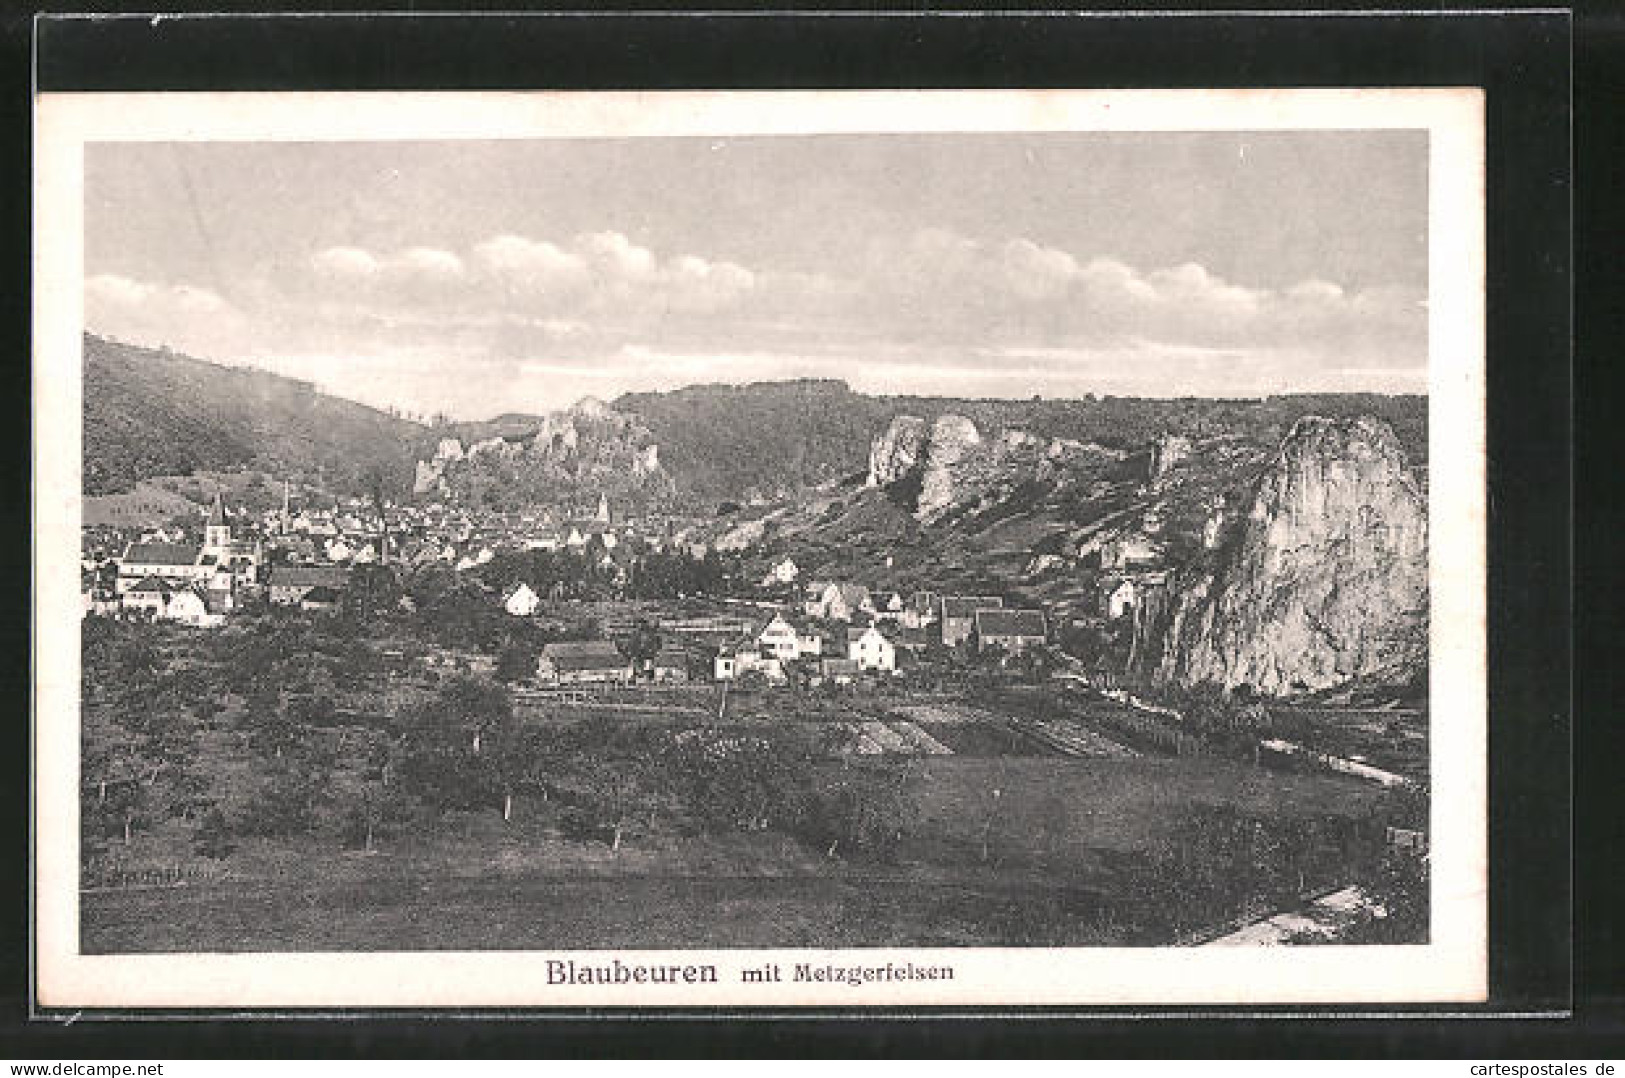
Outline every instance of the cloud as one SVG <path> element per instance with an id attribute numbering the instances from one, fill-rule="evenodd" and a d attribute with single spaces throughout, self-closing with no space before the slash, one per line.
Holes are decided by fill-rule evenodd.
<path id="1" fill-rule="evenodd" d="M 217 292 L 189 284 L 156 284 L 114 274 L 97 274 L 86 279 L 84 287 L 85 322 L 92 330 L 125 340 L 200 354 L 228 357 L 242 345 L 248 323 L 243 313 Z"/>
<path id="2" fill-rule="evenodd" d="M 502 410 L 501 377 L 515 377 L 539 393 L 547 373 L 572 372 L 571 380 L 631 386 L 818 373 L 881 391 L 992 393 L 1091 391 L 1225 394 L 1309 388 L 1414 387 L 1425 375 L 1427 324 L 1424 294 L 1402 287 L 1353 288 L 1318 277 L 1275 288 L 1231 281 L 1196 261 L 1140 268 L 1102 252 L 1062 249 L 1031 235 L 975 239 L 943 228 L 875 238 L 853 263 L 793 270 L 744 264 L 699 252 L 659 252 L 610 229 L 549 238 L 501 231 L 454 248 L 418 244 L 384 251 L 344 245 L 322 247 L 233 283 L 230 297 L 197 287 L 102 273 L 85 281 L 87 317 L 92 329 L 144 343 L 161 343 L 214 358 L 336 364 L 334 390 L 374 400 L 389 391 L 386 355 L 411 365 L 413 399 L 433 397 L 435 376 L 460 384 L 443 392 L 460 406 L 485 394 Z"/>
<path id="3" fill-rule="evenodd" d="M 360 279 L 371 278 L 381 271 L 381 265 L 377 258 L 367 251 L 352 247 L 331 247 L 318 252 L 311 257 L 311 265 L 320 276 L 333 278 Z"/>
<path id="4" fill-rule="evenodd" d="M 855 314 L 879 333 L 903 340 L 949 347 L 957 344 L 1103 346 L 1138 341 L 1211 349 L 1291 351 L 1323 367 L 1421 366 L 1426 344 L 1425 304 L 1419 291 L 1393 287 L 1350 292 L 1334 282 L 1313 278 L 1282 289 L 1246 286 L 1227 280 L 1196 262 L 1142 269 L 1103 255 L 1088 258 L 1023 237 L 988 243 L 934 228 L 897 240 L 872 243 Z"/>

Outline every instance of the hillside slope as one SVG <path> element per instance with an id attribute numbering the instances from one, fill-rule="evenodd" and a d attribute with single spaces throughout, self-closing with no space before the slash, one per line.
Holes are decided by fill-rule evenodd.
<path id="1" fill-rule="evenodd" d="M 226 367 L 161 350 L 146 349 L 87 334 L 84 340 L 83 483 L 86 495 L 130 491 L 141 479 L 206 470 L 259 469 L 279 476 L 321 482 L 337 491 L 363 492 L 373 472 L 381 472 L 393 489 L 410 489 L 413 458 L 428 436 L 424 427 L 359 404 L 320 393 L 308 384 L 261 371 Z"/>

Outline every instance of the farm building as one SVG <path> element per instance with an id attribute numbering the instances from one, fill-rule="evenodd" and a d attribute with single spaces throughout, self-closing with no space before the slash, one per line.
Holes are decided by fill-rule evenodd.
<path id="1" fill-rule="evenodd" d="M 1014 655 L 1030 648 L 1043 646 L 1048 636 L 1044 612 L 1036 610 L 999 609 L 982 609 L 975 614 L 975 631 L 979 651 L 997 646 Z"/>
<path id="2" fill-rule="evenodd" d="M 683 649 L 668 645 L 660 649 L 650 662 L 650 677 L 657 682 L 685 682 L 689 680 L 688 655 Z"/>
<path id="3" fill-rule="evenodd" d="M 941 629 L 943 646 L 954 647 L 969 639 L 975 629 L 975 617 L 978 610 L 1000 608 L 1004 605 L 1002 598 L 995 596 L 944 596 L 941 601 L 942 608 Z"/>
<path id="4" fill-rule="evenodd" d="M 298 602 L 300 610 L 312 612 L 331 612 L 339 610 L 344 594 L 337 589 L 323 585 L 318 585 L 305 592 Z"/>
<path id="5" fill-rule="evenodd" d="M 271 569 L 269 578 L 270 602 L 280 605 L 298 605 L 311 590 L 321 587 L 340 592 L 347 590 L 349 578 L 348 570 L 338 567 L 312 566 L 276 566 Z"/>
<path id="6" fill-rule="evenodd" d="M 555 684 L 623 683 L 632 679 L 632 665 L 611 642 L 602 640 L 553 642 L 544 646 L 538 665 L 538 679 L 544 683 Z"/>

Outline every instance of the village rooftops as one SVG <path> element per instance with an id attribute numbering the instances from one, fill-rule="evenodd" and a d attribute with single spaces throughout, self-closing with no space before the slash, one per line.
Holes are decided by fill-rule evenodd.
<path id="1" fill-rule="evenodd" d="M 942 617 L 947 618 L 971 618 L 980 610 L 1003 607 L 1003 599 L 996 596 L 944 596 L 942 600 Z"/>
<path id="2" fill-rule="evenodd" d="M 1043 638 L 1046 634 L 1046 624 L 1044 614 L 1039 610 L 999 609 L 981 609 L 976 612 L 975 618 L 977 634 L 982 637 L 1010 637 Z"/>
<path id="3" fill-rule="evenodd" d="M 129 544 L 120 560 L 125 563 L 143 565 L 189 566 L 197 563 L 199 547 L 186 544 L 154 542 Z"/>
<path id="4" fill-rule="evenodd" d="M 167 594 L 171 588 L 164 581 L 156 577 L 149 576 L 144 578 L 130 589 L 131 592 L 142 593 L 152 593 Z"/>

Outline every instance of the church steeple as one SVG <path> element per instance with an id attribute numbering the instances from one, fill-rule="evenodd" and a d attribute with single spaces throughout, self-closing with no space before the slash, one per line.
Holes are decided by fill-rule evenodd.
<path id="1" fill-rule="evenodd" d="M 225 551 L 232 543 L 231 527 L 223 503 L 221 494 L 218 489 L 206 523 L 204 545 L 205 549 L 211 551 Z"/>

